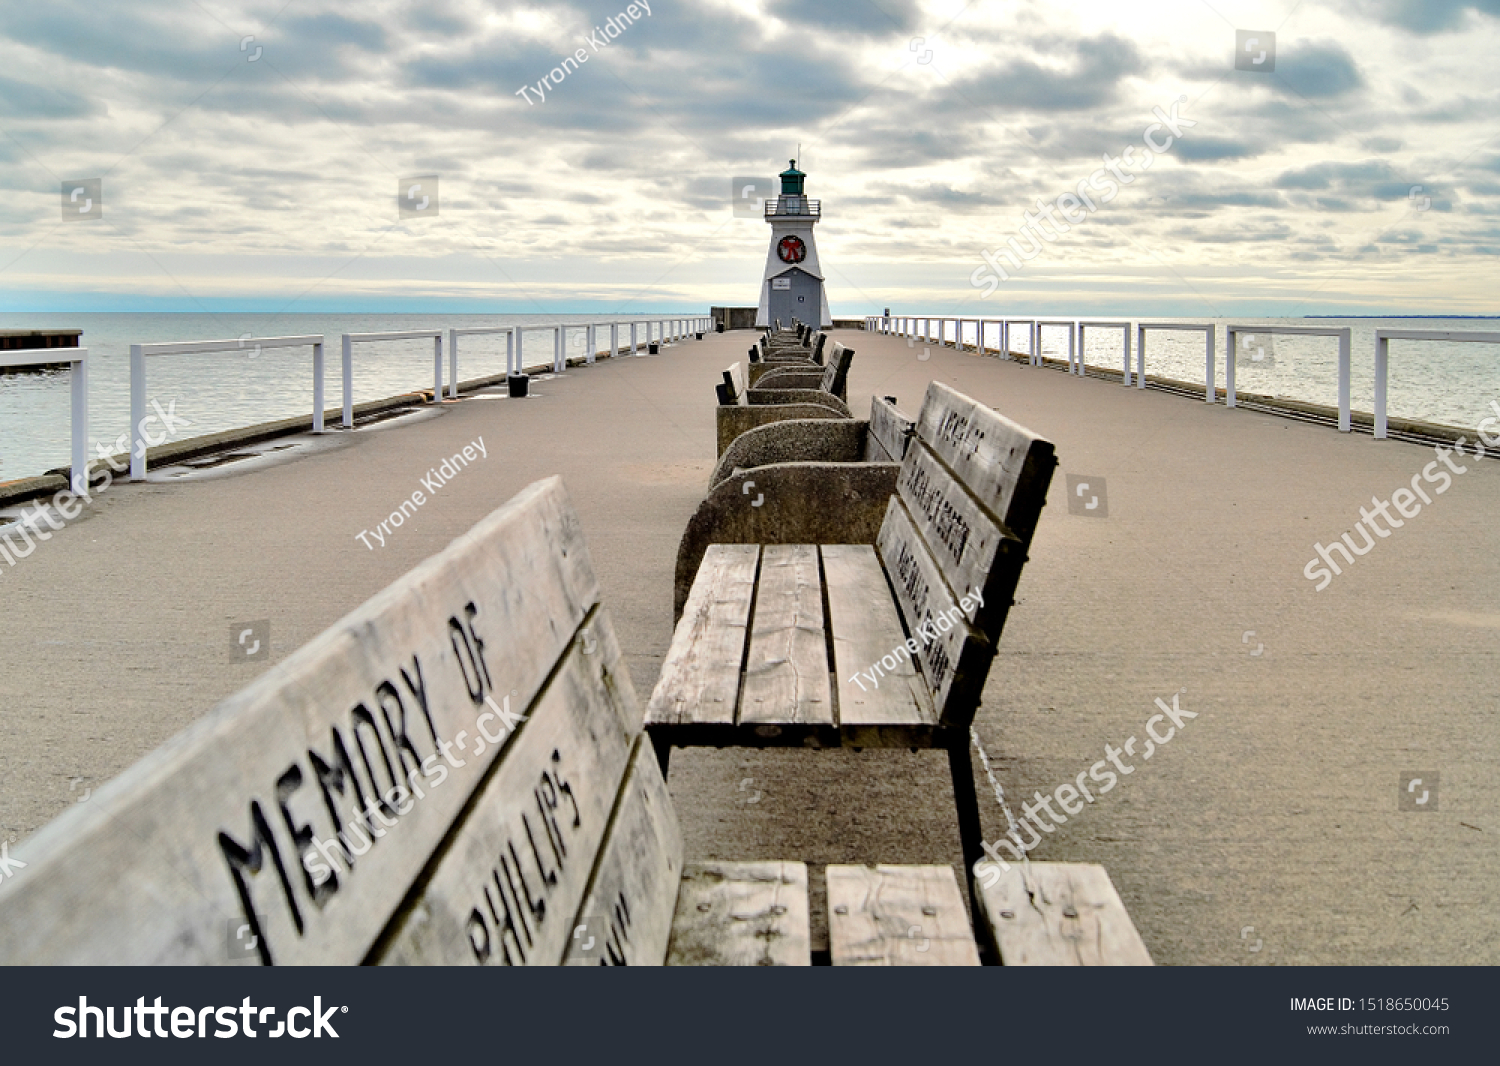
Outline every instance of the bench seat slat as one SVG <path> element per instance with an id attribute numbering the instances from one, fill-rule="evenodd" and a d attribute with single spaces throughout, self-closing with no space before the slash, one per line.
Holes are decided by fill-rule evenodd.
<path id="1" fill-rule="evenodd" d="M 877 545 L 903 617 L 916 638 L 923 675 L 933 692 L 933 701 L 943 722 L 966 727 L 973 713 L 992 654 L 992 647 L 966 620 L 961 597 L 949 588 L 927 545 L 919 535 L 900 496 L 891 498 Z M 889 599 L 885 587 L 879 591 Z"/>
<path id="2" fill-rule="evenodd" d="M 907 641 L 878 558 L 870 545 L 824 545 L 820 548 L 824 568 L 841 726 L 934 725 L 936 720 L 931 697 L 909 654 L 894 654 L 893 650 Z M 883 658 L 888 663 L 896 659 L 894 668 L 882 665 L 876 678 L 855 676 L 872 671 Z"/>
<path id="3" fill-rule="evenodd" d="M 649 740 L 640 735 L 636 741 L 627 775 L 617 801 L 586 897 L 573 923 L 564 964 L 660 965 L 665 960 L 683 865 L 683 844 L 677 816 Z"/>
<path id="4" fill-rule="evenodd" d="M 833 716 L 817 548 L 812 545 L 770 545 L 764 546 L 738 719 L 745 723 L 833 723 Z"/>
<path id="5" fill-rule="evenodd" d="M 975 877 L 980 890 L 981 913 L 975 922 L 984 922 L 1004 965 L 1152 965 L 1152 961 L 1104 867 L 1095 864 L 1043 862 L 1011 863 L 1006 871 L 989 859 L 976 864 Z"/>
<path id="6" fill-rule="evenodd" d="M 558 965 L 562 960 L 599 851 L 632 748 L 634 696 L 606 619 L 596 615 L 592 642 L 575 641 L 556 674 L 507 747 L 503 761 L 435 855 L 408 910 L 397 918 L 376 955 L 381 964 L 491 964 Z M 389 832 L 392 843 L 400 839 L 400 825 Z"/>
<path id="7" fill-rule="evenodd" d="M 811 965 L 807 867 L 801 862 L 746 862 L 742 863 L 716 862 L 689 863 L 682 874 L 667 965 Z"/>
<path id="8" fill-rule="evenodd" d="M 647 711 L 647 719 L 656 723 L 688 724 L 699 723 L 733 724 L 734 720 L 760 552 L 759 545 L 711 545 L 706 552 L 674 636 Z"/>
<path id="9" fill-rule="evenodd" d="M 833 965 L 938 966 L 978 966 L 980 959 L 953 868 L 946 865 L 830 865 L 826 867 L 831 961 Z"/>

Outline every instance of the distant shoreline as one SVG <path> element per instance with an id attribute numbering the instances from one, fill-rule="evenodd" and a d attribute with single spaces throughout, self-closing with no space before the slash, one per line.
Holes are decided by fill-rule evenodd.
<path id="1" fill-rule="evenodd" d="M 1302 318 L 1311 319 L 1433 319 L 1458 320 L 1487 320 L 1500 319 L 1500 315 L 1306 315 Z"/>

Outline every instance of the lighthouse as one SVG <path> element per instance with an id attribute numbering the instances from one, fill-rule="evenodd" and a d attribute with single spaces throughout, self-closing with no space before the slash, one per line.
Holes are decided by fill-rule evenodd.
<path id="1" fill-rule="evenodd" d="M 805 324 L 827 327 L 832 324 L 813 232 L 820 217 L 820 201 L 807 199 L 804 188 L 805 174 L 797 169 L 795 160 L 791 160 L 788 169 L 780 174 L 781 186 L 780 195 L 765 202 L 765 219 L 772 229 L 756 320 L 757 327 L 769 326 L 778 319 L 787 327 L 794 318 Z"/>

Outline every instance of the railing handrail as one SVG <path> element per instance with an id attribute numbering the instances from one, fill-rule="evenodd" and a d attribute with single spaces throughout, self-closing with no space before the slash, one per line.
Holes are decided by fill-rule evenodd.
<path id="1" fill-rule="evenodd" d="M 821 201 L 803 196 L 780 195 L 774 198 L 766 198 L 764 213 L 766 217 L 779 216 L 802 216 L 821 217 Z M 781 210 L 783 203 L 787 203 L 791 209 Z"/>
<path id="2" fill-rule="evenodd" d="M 130 347 L 140 349 L 142 355 L 199 354 L 257 348 L 295 347 L 325 343 L 325 335 L 300 335 L 275 337 L 246 337 L 228 340 L 144 343 Z"/>
<path id="3" fill-rule="evenodd" d="M 1496 343 L 1500 343 L 1500 332 L 1476 331 L 1450 331 L 1387 329 L 1376 329 L 1376 339 L 1396 339 Z M 1251 332 L 1247 327 L 1246 332 Z"/>
<path id="4" fill-rule="evenodd" d="M 346 333 L 341 335 L 351 343 L 403 340 L 401 339 L 419 339 L 433 337 L 441 338 L 443 332 L 442 328 L 404 331 L 392 331 L 361 333 Z"/>

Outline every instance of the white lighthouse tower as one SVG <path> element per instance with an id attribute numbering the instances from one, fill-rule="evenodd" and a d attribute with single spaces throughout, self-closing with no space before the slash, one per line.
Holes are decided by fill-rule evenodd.
<path id="1" fill-rule="evenodd" d="M 820 201 L 807 199 L 804 192 L 805 174 L 796 169 L 795 160 L 791 160 L 789 168 L 780 175 L 781 188 L 779 197 L 765 201 L 765 218 L 773 230 L 768 252 L 756 320 L 757 327 L 769 326 L 778 318 L 785 328 L 794 318 L 805 324 L 828 328 L 832 324 L 813 232 L 820 217 Z"/>

